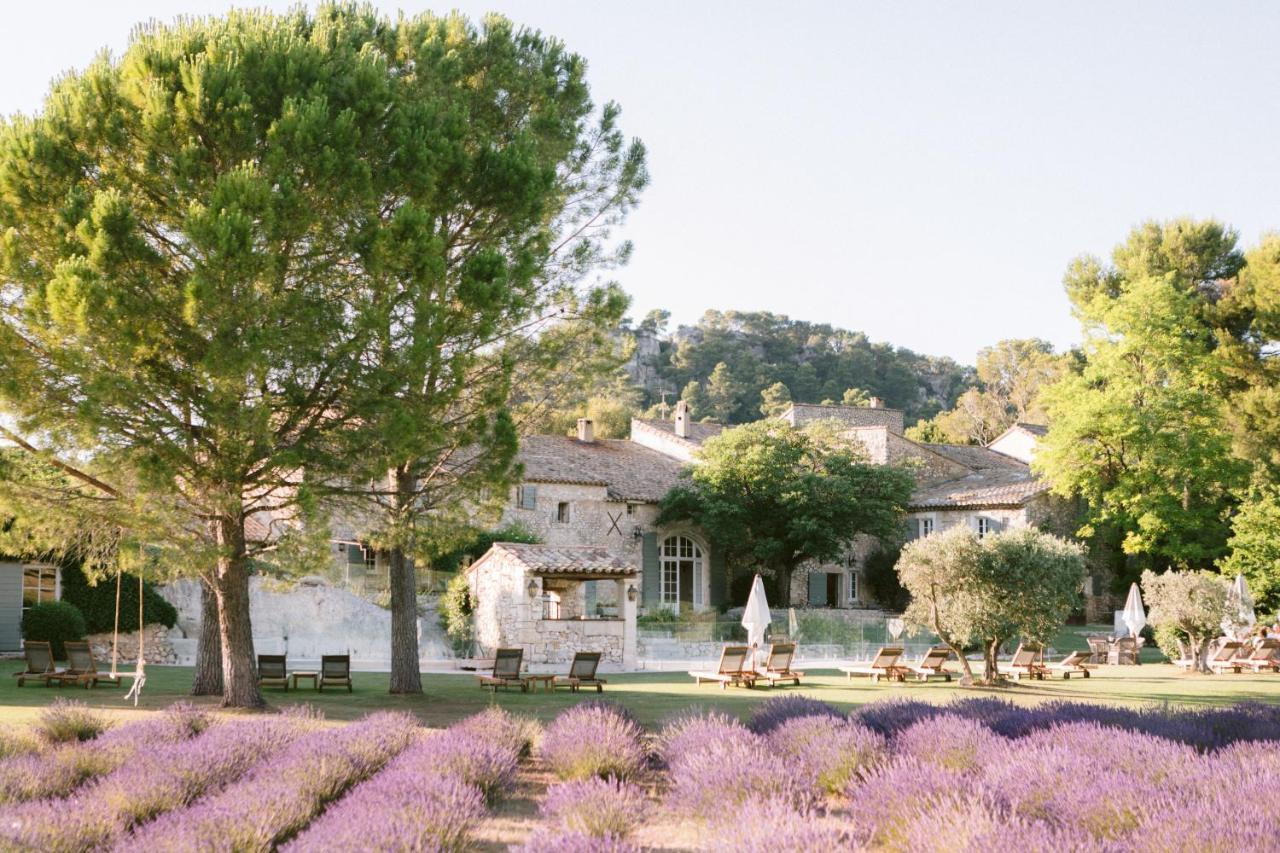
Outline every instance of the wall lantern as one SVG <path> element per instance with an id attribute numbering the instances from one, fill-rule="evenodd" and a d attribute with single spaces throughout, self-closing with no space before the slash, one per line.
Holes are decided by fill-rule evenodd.
<path id="1" fill-rule="evenodd" d="M 632 532 L 633 539 L 638 540 L 643 539 L 643 528 L 639 525 L 635 525 Z"/>
<path id="2" fill-rule="evenodd" d="M 527 586 L 527 593 L 530 598 L 534 598 L 538 595 L 539 587 L 537 580 L 531 577 Z"/>
<path id="3" fill-rule="evenodd" d="M 628 601 L 634 603 L 638 597 L 637 587 L 634 584 L 628 585 L 626 595 Z"/>

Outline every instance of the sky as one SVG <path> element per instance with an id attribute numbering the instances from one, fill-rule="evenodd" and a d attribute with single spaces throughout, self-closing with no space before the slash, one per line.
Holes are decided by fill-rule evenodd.
<path id="1" fill-rule="evenodd" d="M 1181 216 L 1216 217 L 1237 227 L 1246 246 L 1280 225 L 1280 113 L 1274 101 L 1280 77 L 1280 4 L 1259 2 L 964 2 L 606 2 L 602 0 L 450 0 L 449 4 L 376 4 L 390 12 L 458 9 L 474 17 L 493 10 L 560 39 L 588 61 L 588 79 L 596 100 L 621 104 L 624 129 L 647 144 L 652 182 L 623 232 L 636 245 L 632 262 L 614 276 L 633 297 L 632 317 L 666 307 L 676 323 L 693 323 L 706 309 L 762 310 L 862 331 L 874 339 L 971 364 L 979 348 L 1010 337 L 1043 337 L 1064 348 L 1080 338 L 1061 287 L 1062 272 L 1077 254 L 1107 255 L 1137 222 Z M 123 52 L 135 22 L 225 11 L 232 3 L 127 1 L 14 3 L 0 32 L 0 114 L 38 110 L 52 77 L 87 63 L 101 48 Z M 288 2 L 238 4 L 286 8 Z"/>

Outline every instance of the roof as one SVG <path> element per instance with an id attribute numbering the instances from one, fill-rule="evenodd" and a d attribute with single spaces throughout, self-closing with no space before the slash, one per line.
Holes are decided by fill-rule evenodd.
<path id="1" fill-rule="evenodd" d="M 1035 424 L 1024 422 L 1018 422 L 1014 424 L 1015 428 L 1028 432 L 1038 437 L 1043 437 L 1047 435 L 1048 431 L 1048 427 L 1043 425 Z"/>
<path id="2" fill-rule="evenodd" d="M 1026 470 L 1027 466 L 1022 461 L 984 446 L 922 443 L 922 446 L 952 461 L 977 471 L 994 470 Z"/>
<path id="3" fill-rule="evenodd" d="M 919 489 L 911 496 L 910 505 L 911 509 L 940 508 L 955 509 L 993 507 L 1019 507 L 1031 499 L 1048 491 L 1050 485 L 1035 479 L 1027 470 L 1019 471 L 1011 469 L 1003 472 L 990 471 L 982 472 Z"/>
<path id="4" fill-rule="evenodd" d="M 719 423 L 697 422 L 689 422 L 686 429 L 686 436 L 682 437 L 675 434 L 675 424 L 673 420 L 651 419 L 641 419 L 637 418 L 636 421 L 648 427 L 665 433 L 674 440 L 687 442 L 695 446 L 699 446 L 709 439 L 719 435 L 724 431 L 725 427 Z"/>
<path id="5" fill-rule="evenodd" d="M 517 460 L 525 466 L 523 478 L 526 482 L 559 483 L 605 486 L 611 499 L 622 501 L 657 502 L 678 482 L 684 463 L 631 441 L 620 439 L 601 439 L 585 442 L 569 436 L 541 435 L 523 438 Z"/>
<path id="6" fill-rule="evenodd" d="M 606 548 L 586 546 L 555 546 L 543 544 L 495 543 L 488 552 L 468 568 L 469 573 L 494 556 L 505 556 L 518 562 L 532 575 L 565 575 L 629 576 L 637 573 L 636 567 Z"/>

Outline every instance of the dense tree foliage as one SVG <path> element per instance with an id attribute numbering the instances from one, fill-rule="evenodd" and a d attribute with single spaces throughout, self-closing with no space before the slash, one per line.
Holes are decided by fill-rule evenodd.
<path id="1" fill-rule="evenodd" d="M 910 474 L 896 467 L 869 464 L 844 442 L 830 441 L 821 429 L 799 430 L 781 421 L 761 421 L 726 432 L 708 441 L 701 451 L 700 463 L 689 470 L 686 481 L 664 497 L 659 523 L 688 520 L 698 524 L 733 563 L 761 570 L 773 580 L 776 601 L 781 607 L 789 604 L 792 575 L 801 562 L 832 560 L 860 533 L 888 539 L 895 535 L 914 485 Z"/>
<path id="2" fill-rule="evenodd" d="M 1163 629 L 1175 631 L 1182 658 L 1193 662 L 1194 669 L 1208 673 L 1207 657 L 1210 641 L 1221 633 L 1221 624 L 1228 614 L 1227 602 L 1229 582 L 1223 577 L 1204 571 L 1169 571 L 1159 574 L 1147 569 L 1142 575 L 1141 585 L 1149 623 L 1159 632 Z"/>

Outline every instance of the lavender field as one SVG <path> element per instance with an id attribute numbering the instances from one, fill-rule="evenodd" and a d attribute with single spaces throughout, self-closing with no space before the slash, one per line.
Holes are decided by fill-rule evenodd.
<path id="1" fill-rule="evenodd" d="M 847 715 L 813 698 L 783 697 L 763 702 L 746 723 L 715 712 L 686 711 L 654 732 L 644 729 L 623 707 L 589 700 L 562 713 L 546 726 L 493 708 L 440 731 L 424 729 L 408 714 L 376 713 L 344 726 L 327 725 L 311 713 L 224 720 L 182 704 L 140 722 L 110 727 L 94 712 L 74 703 L 55 703 L 33 730 L 0 731 L 0 849 L 52 851 L 451 851 L 506 848 L 530 851 L 730 850 L 1121 851 L 1244 851 L 1273 849 L 1280 832 L 1280 707 L 1248 704 L 1189 713 L 1052 702 L 1027 709 L 996 699 L 967 699 L 942 706 L 902 700 L 873 703 Z"/>

